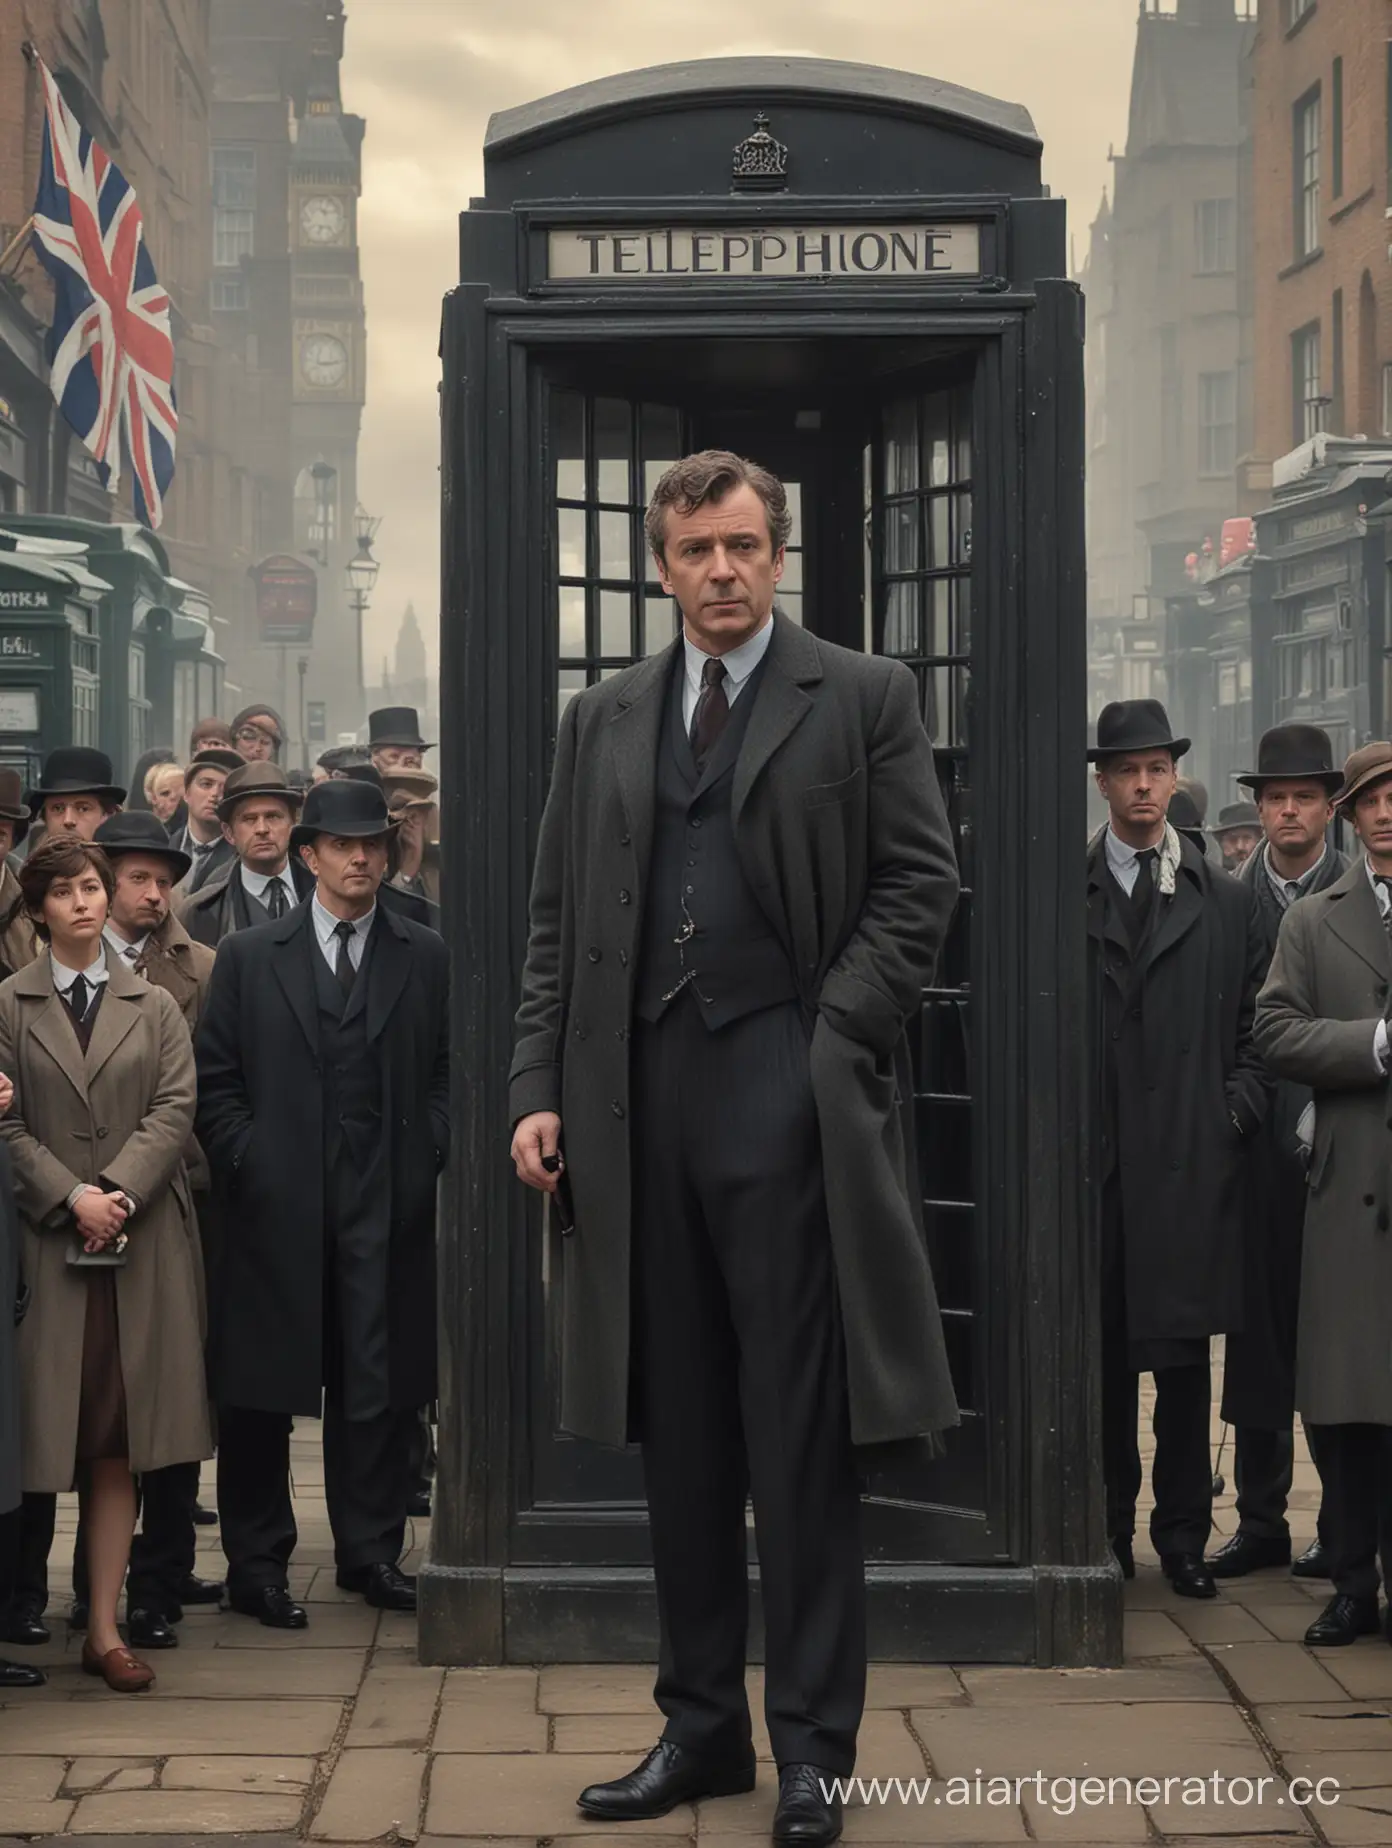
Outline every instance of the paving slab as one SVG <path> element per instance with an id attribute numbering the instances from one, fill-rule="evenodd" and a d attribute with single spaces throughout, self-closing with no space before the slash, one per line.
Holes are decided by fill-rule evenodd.
<path id="1" fill-rule="evenodd" d="M 68 1702 L 59 1721 L 50 1708 L 11 1709 L 0 1723 L 0 1788 L 4 1788 L 5 1759 L 50 1751 L 57 1742 L 72 1756 L 132 1757 L 182 1755 L 316 1755 L 328 1750 L 341 1720 L 341 1704 L 331 1700 L 231 1701 L 210 1699 L 160 1701 L 152 1698 L 108 1695 L 103 1698 Z"/>
<path id="2" fill-rule="evenodd" d="M 0 1780 L 0 1791 L 6 1799 L 17 1802 L 45 1802 L 55 1798 L 64 1786 L 65 1759 L 56 1756 L 13 1757 L 5 1762 Z"/>
<path id="3" fill-rule="evenodd" d="M 420 1832 L 422 1795 L 428 1760 L 426 1752 L 384 1748 L 344 1751 L 338 1759 L 309 1833 L 313 1839 L 345 1843 L 368 1842 L 389 1834 L 399 1840 L 414 1840 Z"/>
<path id="4" fill-rule="evenodd" d="M 1272 1641 L 1213 1646 L 1210 1653 L 1249 1705 L 1294 1701 L 1315 1702 L 1340 1699 L 1343 1689 L 1315 1656 L 1298 1644 Z M 1383 1655 L 1392 1656 L 1384 1644 Z"/>
<path id="5" fill-rule="evenodd" d="M 1320 1827 L 1331 1844 L 1376 1844 L 1381 1848 L 1392 1842 L 1392 1785 L 1378 1790 L 1351 1793 L 1335 1807 L 1321 1809 L 1319 1813 Z"/>
<path id="6" fill-rule="evenodd" d="M 0 1836 L 20 1837 L 61 1833 L 68 1828 L 74 1805 L 70 1798 L 47 1801 L 13 1798 L 0 1791 Z"/>
<path id="7" fill-rule="evenodd" d="M 1191 1640 L 1206 1647 L 1244 1643 L 1265 1643 L 1271 1641 L 1271 1634 L 1253 1608 L 1220 1600 L 1207 1602 L 1189 1601 L 1187 1607 L 1175 1612 L 1172 1621 Z"/>
<path id="8" fill-rule="evenodd" d="M 358 1597 L 343 1605 L 317 1605 L 310 1611 L 308 1628 L 294 1632 L 263 1626 L 257 1619 L 230 1612 L 226 1614 L 218 1646 L 227 1649 L 302 1650 L 308 1648 L 342 1648 L 365 1649 L 376 1641 L 379 1613 Z"/>
<path id="9" fill-rule="evenodd" d="M 165 1762 L 160 1779 L 163 1790 L 243 1791 L 260 1794 L 281 1794 L 306 1791 L 313 1781 L 317 1762 L 314 1758 L 274 1757 L 172 1757 Z"/>
<path id="10" fill-rule="evenodd" d="M 1205 1658 L 1195 1655 L 1187 1659 L 1168 1660 L 1153 1666 L 1113 1669 L 1043 1669 L 1012 1667 L 965 1667 L 960 1670 L 961 1680 L 974 1705 L 1053 1705 L 1074 1703 L 1169 1702 L 1176 1701 L 1230 1703 L 1231 1695 Z"/>
<path id="11" fill-rule="evenodd" d="M 909 1709 L 914 1707 L 964 1703 L 966 1695 L 958 1674 L 948 1665 L 879 1663 L 870 1665 L 867 1678 L 866 1711 L 881 1709 Z M 754 1701 L 756 1688 L 751 1677 L 749 1698 Z"/>
<path id="12" fill-rule="evenodd" d="M 1058 1803 L 1039 1799 L 1032 1791 L 1025 1794 L 1023 1806 L 1032 1837 L 1040 1842 L 1101 1844 L 1103 1848 L 1123 1848 L 1127 1844 L 1152 1840 L 1149 1822 L 1144 1807 L 1138 1804 L 1113 1803 L 1094 1806 L 1080 1802 L 1070 1808 L 1070 1798 L 1062 1792 Z"/>
<path id="13" fill-rule="evenodd" d="M 83 1757 L 72 1762 L 63 1783 L 63 1794 L 73 1797 L 110 1789 L 145 1789 L 153 1787 L 156 1781 L 157 1767 L 155 1760 L 142 1761 L 92 1757 Z"/>
<path id="14" fill-rule="evenodd" d="M 292 1830 L 299 1824 L 304 1797 L 298 1792 L 270 1795 L 256 1793 L 149 1790 L 137 1792 L 102 1793 L 80 1799 L 67 1826 L 71 1833 L 81 1835 L 197 1834 L 232 1834 Z"/>
<path id="15" fill-rule="evenodd" d="M 1166 1839 L 1181 1836 L 1187 1839 L 1249 1837 L 1255 1834 L 1279 1835 L 1289 1841 L 1313 1838 L 1314 1832 L 1304 1811 L 1288 1801 L 1275 1781 L 1261 1793 L 1263 1800 L 1244 1803 L 1221 1801 L 1188 1802 L 1179 1793 L 1168 1802 L 1147 1807 L 1152 1824 Z"/>
<path id="16" fill-rule="evenodd" d="M 1258 1707 L 1254 1714 L 1261 1732 L 1278 1752 L 1385 1751 L 1392 1739 L 1392 1708 L 1383 1703 L 1330 1703 L 1299 1703 L 1288 1706 Z"/>
<path id="17" fill-rule="evenodd" d="M 518 1775 L 519 1760 L 513 1755 L 463 1754 L 437 1757 L 432 1766 L 425 1828 L 432 1835 L 489 1835 L 538 1837 L 581 1832 L 575 1797 L 584 1786 L 613 1777 L 613 1763 L 608 1757 L 549 1754 L 526 1759 L 525 1775 Z M 685 1804 L 664 1818 L 643 1824 L 644 1834 L 665 1839 L 694 1834 L 694 1814 Z"/>
<path id="18" fill-rule="evenodd" d="M 387 1656 L 378 1650 L 358 1691 L 346 1743 L 346 1747 L 425 1747 L 429 1742 L 444 1680 L 444 1670 L 425 1668 Z"/>
<path id="19" fill-rule="evenodd" d="M 1186 1656 L 1194 1654 L 1194 1645 L 1174 1615 L 1158 1610 L 1127 1610 L 1124 1615 L 1124 1658 L 1127 1664 L 1143 1660 L 1152 1660 L 1175 1656 Z"/>
<path id="20" fill-rule="evenodd" d="M 1312 1652 L 1333 1680 L 1348 1694 L 1355 1699 L 1375 1698 L 1381 1700 L 1392 1698 L 1392 1650 L 1380 1637 L 1372 1637 L 1340 1650 Z"/>
<path id="21" fill-rule="evenodd" d="M 1331 1750 L 1326 1752 L 1284 1751 L 1281 1756 L 1282 1765 L 1289 1778 L 1303 1777 L 1315 1781 L 1332 1778 L 1340 1791 L 1345 1791 L 1392 1786 L 1392 1726 L 1389 1726 L 1386 1750 L 1375 1749 L 1364 1752 Z"/>
<path id="22" fill-rule="evenodd" d="M 983 1844 L 1028 1841 L 1023 1814 L 1018 1804 L 994 1806 L 950 1802 L 947 1793 L 928 1788 L 925 1801 L 849 1802 L 845 1808 L 845 1841 L 884 1844 Z M 770 1776 L 752 1793 L 698 1806 L 700 1848 L 725 1840 L 733 1848 L 748 1848 L 752 1839 L 768 1839 L 777 1802 L 777 1784 Z"/>
<path id="23" fill-rule="evenodd" d="M 658 1718 L 653 1696 L 656 1669 L 645 1664 L 551 1665 L 540 1669 L 537 1702 L 540 1711 L 548 1713 L 642 1713 Z"/>
<path id="24" fill-rule="evenodd" d="M 1025 1720 L 1003 1725 L 1001 1708 L 915 1710 L 911 1716 L 912 1727 L 926 1745 L 933 1768 L 941 1776 L 974 1776 L 978 1768 L 1007 1777 L 1090 1775 L 1107 1777 L 1184 1775 L 1220 1767 L 1231 1775 L 1259 1775 L 1269 1767 L 1237 1709 L 1207 1702 L 1141 1703 L 1125 1705 L 1088 1704 L 1085 1716 L 1071 1703 L 1042 1706 Z"/>
<path id="25" fill-rule="evenodd" d="M 519 1668 L 503 1668 L 486 1670 L 449 1670 L 445 1675 L 434 1739 L 435 1752 L 476 1754 L 543 1753 L 548 1749 L 549 1717 L 537 1711 L 537 1671 Z"/>
<path id="26" fill-rule="evenodd" d="M 363 1677 L 367 1651 L 344 1648 L 323 1648 L 303 1643 L 298 1651 L 278 1652 L 253 1649 L 213 1649 L 187 1653 L 182 1649 L 160 1653 L 153 1663 L 158 1678 L 150 1694 L 159 1699 L 206 1697 L 271 1699 L 314 1697 L 342 1700 L 356 1694 Z"/>

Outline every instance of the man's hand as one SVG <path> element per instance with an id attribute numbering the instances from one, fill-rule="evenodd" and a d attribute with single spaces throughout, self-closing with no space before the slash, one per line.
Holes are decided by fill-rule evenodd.
<path id="1" fill-rule="evenodd" d="M 549 1172 L 542 1166 L 543 1158 L 556 1156 L 562 1126 L 560 1117 L 555 1112 L 535 1112 L 521 1119 L 516 1127 L 511 1147 L 511 1154 L 519 1179 L 536 1190 L 553 1194 L 558 1183 L 560 1170 Z"/>
<path id="2" fill-rule="evenodd" d="M 0 1116 L 7 1113 L 13 1101 L 14 1093 L 14 1085 L 11 1079 L 0 1072 Z"/>
<path id="3" fill-rule="evenodd" d="M 124 1195 L 104 1192 L 95 1187 L 90 1187 L 73 1202 L 72 1210 L 84 1242 L 84 1249 L 90 1253 L 102 1250 L 122 1232 L 129 1213 Z"/>

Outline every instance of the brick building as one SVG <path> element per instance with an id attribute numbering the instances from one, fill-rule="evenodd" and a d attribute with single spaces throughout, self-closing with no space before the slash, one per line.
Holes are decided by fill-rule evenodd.
<path id="1" fill-rule="evenodd" d="M 1252 0 L 1141 0 L 1126 147 L 1115 159 L 1112 193 L 1094 222 L 1087 261 L 1080 278 L 1088 299 L 1089 704 L 1094 713 L 1109 698 L 1178 693 L 1182 677 L 1170 671 L 1164 600 L 1187 589 L 1186 559 L 1208 536 L 1217 545 L 1223 522 L 1234 510 L 1235 472 L 1243 444 L 1240 415 L 1239 199 L 1243 150 L 1240 77 L 1252 30 Z M 1207 662 L 1199 697 L 1208 699 Z"/>

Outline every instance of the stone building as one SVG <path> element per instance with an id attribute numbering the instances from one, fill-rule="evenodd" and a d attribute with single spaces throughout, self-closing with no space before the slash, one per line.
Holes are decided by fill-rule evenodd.
<path id="1" fill-rule="evenodd" d="M 344 569 L 355 548 L 356 451 L 365 385 L 365 328 L 355 232 L 364 123 L 343 110 L 338 83 L 344 28 L 343 0 L 212 0 L 213 116 L 212 317 L 221 342 L 245 356 L 240 399 L 240 436 L 224 516 L 229 524 L 218 606 L 237 611 L 236 677 L 247 693 L 271 699 L 294 729 L 296 661 L 307 655 L 306 697 L 326 705 L 328 736 L 358 727 L 364 711 L 355 621 L 345 602 Z M 317 618 L 308 645 L 268 643 L 259 632 L 249 569 L 268 556 L 288 554 L 314 564 L 319 578 Z"/>
<path id="2" fill-rule="evenodd" d="M 1244 447 L 1240 403 L 1239 197 L 1243 142 L 1241 75 L 1253 28 L 1251 0 L 1141 0 L 1126 147 L 1114 160 L 1113 186 L 1094 223 L 1087 260 L 1080 277 L 1088 299 L 1089 698 L 1093 714 L 1107 699 L 1168 692 L 1166 599 L 1184 593 L 1190 581 L 1186 561 L 1208 537 L 1217 548 L 1224 519 L 1234 512 L 1236 465 Z M 1201 759 L 1205 734 L 1196 729 Z"/>

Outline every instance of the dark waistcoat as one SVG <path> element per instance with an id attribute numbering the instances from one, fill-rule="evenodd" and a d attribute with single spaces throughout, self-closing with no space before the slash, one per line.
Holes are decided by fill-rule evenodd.
<path id="1" fill-rule="evenodd" d="M 367 1033 L 366 990 L 374 930 L 369 935 L 351 996 L 346 998 L 318 945 L 317 935 L 310 944 L 317 1000 L 324 1091 L 325 1159 L 332 1169 L 345 1152 L 359 1173 L 366 1173 L 378 1157 L 383 1137 L 380 1061 L 373 1056 Z"/>
<path id="2" fill-rule="evenodd" d="M 797 997 L 796 983 L 786 953 L 744 876 L 734 838 L 732 799 L 735 763 L 764 674 L 766 655 L 736 698 L 723 733 L 702 774 L 697 771 L 683 716 L 684 651 L 678 651 L 668 696 L 667 715 L 657 755 L 654 825 L 635 1004 L 640 1019 L 659 1021 L 683 976 L 693 969 L 692 998 L 711 1031 L 771 1004 Z M 682 900 L 696 931 L 680 948 L 676 940 L 686 924 Z"/>

